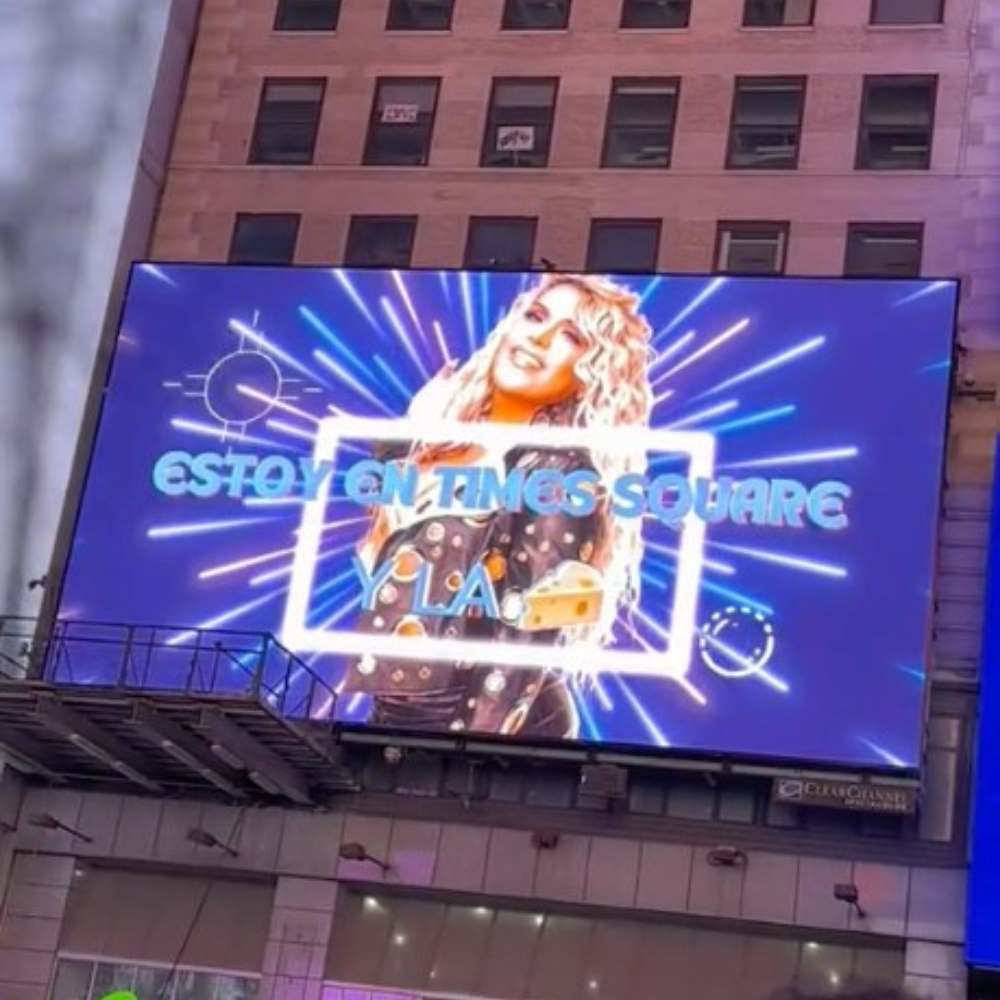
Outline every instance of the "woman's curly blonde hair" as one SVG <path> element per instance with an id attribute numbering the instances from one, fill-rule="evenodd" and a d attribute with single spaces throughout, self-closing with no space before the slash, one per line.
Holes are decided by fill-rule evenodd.
<path id="1" fill-rule="evenodd" d="M 651 329 L 639 311 L 640 297 L 604 277 L 549 273 L 533 288 L 522 293 L 483 344 L 454 375 L 456 390 L 442 415 L 446 419 L 475 422 L 489 419 L 493 392 L 492 372 L 497 351 L 511 326 L 519 321 L 541 295 L 554 287 L 570 285 L 582 293 L 575 321 L 592 345 L 574 367 L 581 390 L 574 398 L 541 410 L 533 421 L 568 426 L 625 429 L 630 426 L 648 426 L 653 400 L 648 377 Z M 603 571 L 606 585 L 602 619 L 595 628 L 563 630 L 566 642 L 588 638 L 608 643 L 620 607 L 637 604 L 640 592 L 640 565 L 642 557 L 641 518 L 620 518 L 613 515 L 604 499 L 604 525 L 595 560 Z M 612 452 L 590 449 L 590 455 L 606 488 L 625 473 L 646 473 L 646 450 L 632 445 L 628 433 L 622 433 L 619 446 Z"/>

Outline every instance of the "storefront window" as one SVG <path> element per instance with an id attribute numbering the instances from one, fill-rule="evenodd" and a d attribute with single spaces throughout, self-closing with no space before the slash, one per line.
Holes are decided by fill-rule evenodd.
<path id="1" fill-rule="evenodd" d="M 259 990 L 259 980 L 251 977 L 163 966 L 115 962 L 103 962 L 98 959 L 64 957 L 59 959 L 50 1000 L 103 1000 L 116 993 L 130 994 L 137 1000 L 256 1000 Z"/>
<path id="2" fill-rule="evenodd" d="M 346 891 L 339 898 L 328 951 L 324 1000 L 408 1000 L 428 994 L 470 997 L 541 998 L 562 1000 L 662 1000 L 665 982 L 671 985 L 670 994 L 689 1000 L 714 1000 L 719 997 L 770 997 L 792 990 L 808 995 L 831 996 L 857 988 L 898 989 L 903 981 L 904 952 L 899 941 L 861 943 L 832 939 L 805 940 L 759 931 L 744 932 L 637 918 L 584 916 L 557 908 L 541 911 L 529 907 L 450 904 L 427 898 Z"/>

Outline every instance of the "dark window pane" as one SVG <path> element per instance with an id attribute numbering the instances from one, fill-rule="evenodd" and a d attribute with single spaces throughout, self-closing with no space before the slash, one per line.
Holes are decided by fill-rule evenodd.
<path id="1" fill-rule="evenodd" d="M 448 30 L 451 24 L 454 0 L 391 0 L 387 25 L 388 30 Z"/>
<path id="2" fill-rule="evenodd" d="M 848 229 L 848 236 L 845 274 L 852 276 L 915 277 L 920 275 L 922 240 L 922 227 L 918 225 L 851 225 Z"/>
<path id="3" fill-rule="evenodd" d="M 690 819 L 712 820 L 716 797 L 716 791 L 707 785 L 703 780 L 689 779 L 678 777 L 671 782 L 668 790 L 667 805 L 667 814 L 674 817 Z"/>
<path id="4" fill-rule="evenodd" d="M 677 103 L 678 85 L 677 80 L 629 78 L 613 80 L 603 161 L 603 166 L 626 167 L 669 167 Z"/>
<path id="5" fill-rule="evenodd" d="M 624 0 L 621 24 L 622 28 L 638 28 L 642 29 L 659 28 L 682 28 L 687 26 L 689 22 L 691 0 Z"/>
<path id="6" fill-rule="evenodd" d="M 289 264 L 293 261 L 300 217 L 296 214 L 237 214 L 228 261 L 235 264 Z"/>
<path id="7" fill-rule="evenodd" d="M 737 78 L 727 166 L 733 168 L 794 169 L 797 162 L 805 82 L 799 79 L 751 78 Z"/>
<path id="8" fill-rule="evenodd" d="M 404 217 L 354 216 L 351 221 L 345 258 L 345 263 L 350 266 L 409 267 L 416 227 L 416 217 Z"/>
<path id="9" fill-rule="evenodd" d="M 900 24 L 941 23 L 943 16 L 944 0 L 873 0 L 872 13 L 872 24 Z"/>
<path id="10" fill-rule="evenodd" d="M 264 85 L 251 149 L 250 162 L 257 163 L 301 164 L 312 162 L 314 148 L 324 93 L 324 80 L 284 80 L 266 79 Z"/>
<path id="11" fill-rule="evenodd" d="M 92 962 L 83 960 L 60 959 L 51 993 L 51 1000 L 90 1000 L 90 987 L 94 970 Z"/>
<path id="12" fill-rule="evenodd" d="M 759 27 L 809 25 L 813 22 L 814 0 L 745 0 L 743 25 Z"/>
<path id="13" fill-rule="evenodd" d="M 336 29 L 339 17 L 341 0 L 279 0 L 274 30 L 285 31 L 332 31 Z"/>
<path id="14" fill-rule="evenodd" d="M 132 991 L 134 983 L 136 970 L 134 965 L 123 963 L 102 963 L 97 966 L 92 987 L 92 1000 L 98 1000 L 113 992 L 124 990 Z"/>
<path id="15" fill-rule="evenodd" d="M 857 162 L 859 169 L 927 169 L 930 165 L 933 115 L 936 91 L 936 77 L 866 77 L 864 89 Z"/>
<path id="16" fill-rule="evenodd" d="M 922 841 L 950 842 L 955 835 L 955 810 L 959 783 L 958 772 L 959 756 L 954 750 L 927 749 L 924 766 L 925 782 L 919 817 L 919 836 Z"/>
<path id="17" fill-rule="evenodd" d="M 781 223 L 720 223 L 719 227 L 716 269 L 721 272 L 739 274 L 775 274 L 783 272 L 786 246 L 787 226 Z"/>
<path id="18" fill-rule="evenodd" d="M 629 785 L 629 793 L 628 806 L 629 811 L 643 814 L 658 815 L 663 813 L 665 805 L 665 781 L 659 776 L 652 776 L 640 773 L 631 778 Z"/>
<path id="19" fill-rule="evenodd" d="M 471 218 L 465 257 L 465 266 L 470 269 L 494 269 L 523 270 L 532 268 L 537 220 L 525 218 Z"/>
<path id="20" fill-rule="evenodd" d="M 172 997 L 172 977 L 168 968 L 137 966 L 136 971 L 136 977 L 133 992 L 138 1000 L 167 1000 Z M 216 996 L 216 1000 L 223 1000 L 223 998 Z M 242 1000 L 235 997 L 231 1000 Z"/>
<path id="21" fill-rule="evenodd" d="M 587 270 L 608 273 L 631 272 L 650 272 L 656 269 L 660 230 L 660 221 L 630 220 L 594 220 L 591 227 L 587 261 Z"/>
<path id="22" fill-rule="evenodd" d="M 175 1000 L 214 1000 L 215 978 L 212 974 L 206 973 L 182 970 L 175 975 Z"/>
<path id="23" fill-rule="evenodd" d="M 428 163 L 440 80 L 424 78 L 386 78 L 378 81 L 367 141 L 364 162 L 369 165 L 424 165 Z"/>
<path id="24" fill-rule="evenodd" d="M 562 29 L 567 27 L 569 18 L 570 0 L 505 0 L 502 24 L 503 29 Z"/>
<path id="25" fill-rule="evenodd" d="M 543 167 L 547 164 L 551 137 L 556 89 L 556 81 L 551 79 L 525 79 L 495 80 L 481 160 L 482 166 L 531 167 Z"/>
<path id="26" fill-rule="evenodd" d="M 723 821 L 741 823 L 753 823 L 755 818 L 757 798 L 753 786 L 733 786 L 720 788 L 717 796 L 718 804 L 718 818 Z"/>

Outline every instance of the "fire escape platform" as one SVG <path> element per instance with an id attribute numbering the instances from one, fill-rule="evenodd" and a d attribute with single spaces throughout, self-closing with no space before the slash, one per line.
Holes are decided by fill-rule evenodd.
<path id="1" fill-rule="evenodd" d="M 37 779 L 58 784 L 124 787 L 165 795 L 207 792 L 239 801 L 286 800 L 303 806 L 320 805 L 334 794 L 356 789 L 348 772 L 341 765 L 334 727 L 336 695 L 311 669 L 269 636 L 241 633 L 189 632 L 141 626 L 115 626 L 81 622 L 61 623 L 44 635 L 31 623 L 0 619 L 0 747 L 12 767 Z"/>

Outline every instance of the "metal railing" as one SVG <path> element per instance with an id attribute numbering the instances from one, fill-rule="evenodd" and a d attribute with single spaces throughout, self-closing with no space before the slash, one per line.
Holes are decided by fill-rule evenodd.
<path id="1" fill-rule="evenodd" d="M 57 620 L 50 629 L 41 629 L 36 619 L 0 616 L 0 679 L 39 678 L 58 685 L 106 687 L 137 692 L 142 691 L 244 697 L 260 701 L 288 719 L 332 722 L 336 714 L 337 693 L 308 665 L 269 634 L 215 629 L 202 629 L 70 620 Z"/>

